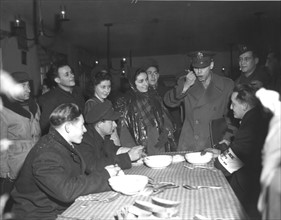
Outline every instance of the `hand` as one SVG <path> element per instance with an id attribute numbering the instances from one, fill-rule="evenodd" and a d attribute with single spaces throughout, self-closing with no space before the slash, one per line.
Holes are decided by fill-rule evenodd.
<path id="1" fill-rule="evenodd" d="M 228 141 L 224 142 L 219 142 L 218 144 L 214 145 L 214 149 L 215 148 L 223 152 L 224 151 L 229 148 L 229 146 L 230 142 Z"/>
<path id="2" fill-rule="evenodd" d="M 188 70 L 187 69 L 188 74 L 187 72 L 186 78 L 183 89 L 182 93 L 184 93 L 195 83 L 196 77 L 194 73 L 192 71 Z"/>
<path id="3" fill-rule="evenodd" d="M 218 157 L 220 155 L 221 151 L 217 149 L 213 148 L 208 148 L 204 149 L 202 152 L 201 150 L 201 155 L 204 155 L 208 152 L 212 153 L 214 157 Z"/>
<path id="4" fill-rule="evenodd" d="M 121 146 L 120 139 L 117 132 L 117 129 L 114 129 L 114 130 L 110 137 L 110 140 L 112 140 L 116 146 Z"/>
<path id="5" fill-rule="evenodd" d="M 116 153 L 116 155 L 123 154 L 123 153 L 127 153 L 131 148 L 125 147 L 120 147 Z"/>
<path id="6" fill-rule="evenodd" d="M 144 146 L 138 145 L 140 146 L 136 146 L 132 148 L 128 151 L 129 156 L 131 160 L 131 161 L 135 161 L 141 158 L 143 154 L 143 152 Z"/>
<path id="7" fill-rule="evenodd" d="M 108 171 L 108 172 L 110 176 L 111 177 L 120 175 L 124 174 L 124 173 L 120 167 L 116 164 L 114 165 L 109 165 L 104 168 Z"/>
<path id="8" fill-rule="evenodd" d="M 228 147 L 230 145 L 230 141 L 223 139 L 225 140 L 220 141 L 219 144 L 226 144 Z"/>

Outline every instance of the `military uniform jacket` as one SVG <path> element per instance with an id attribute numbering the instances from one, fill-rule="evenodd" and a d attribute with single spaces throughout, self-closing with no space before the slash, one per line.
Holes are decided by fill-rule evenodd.
<path id="1" fill-rule="evenodd" d="M 261 83 L 262 83 L 262 87 L 268 88 L 271 82 L 271 77 L 269 72 L 263 67 L 256 67 L 256 68 L 253 73 L 250 76 L 246 77 L 243 72 L 241 74 L 237 80 L 236 79 L 235 84 L 246 84 L 258 81 Z"/>
<path id="2" fill-rule="evenodd" d="M 165 94 L 164 99 L 165 104 L 171 107 L 175 107 L 184 102 L 185 117 L 179 141 L 178 151 L 199 151 L 209 147 L 211 147 L 210 130 L 210 120 L 221 118 L 227 115 L 231 95 L 234 87 L 234 83 L 231 79 L 211 73 L 211 81 L 207 89 L 204 88 L 202 84 L 196 79 L 195 84 L 184 93 L 182 93 L 185 77 L 179 78 L 177 86 Z"/>

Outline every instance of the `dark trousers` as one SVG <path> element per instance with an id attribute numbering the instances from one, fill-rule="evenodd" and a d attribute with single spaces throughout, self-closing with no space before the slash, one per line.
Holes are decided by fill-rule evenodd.
<path id="1" fill-rule="evenodd" d="M 257 204 L 260 191 L 260 187 L 259 178 L 256 176 L 251 175 L 242 168 L 238 171 L 232 174 L 228 180 L 233 190 L 243 206 L 245 210 L 250 218 L 250 219 L 257 220 L 261 219 L 261 216 L 257 208 Z"/>

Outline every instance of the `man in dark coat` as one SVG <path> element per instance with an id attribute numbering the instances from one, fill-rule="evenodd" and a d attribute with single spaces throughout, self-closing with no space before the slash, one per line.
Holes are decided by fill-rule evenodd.
<path id="1" fill-rule="evenodd" d="M 234 113 L 234 117 L 241 120 L 239 128 L 233 140 L 229 146 L 223 145 L 226 148 L 219 148 L 222 152 L 215 161 L 215 166 L 219 169 L 227 176 L 232 187 L 235 193 L 250 216 L 254 218 L 258 217 L 257 204 L 260 188 L 259 179 L 261 171 L 261 152 L 266 136 L 268 129 L 269 119 L 268 115 L 265 115 L 259 102 L 255 95 L 256 90 L 253 86 L 245 84 L 238 84 L 234 89 L 231 99 L 232 102 L 231 107 Z M 229 143 L 223 141 L 220 143 Z"/>
<path id="2" fill-rule="evenodd" d="M 116 176 L 120 169 L 111 168 L 110 171 L 105 169 L 93 172 L 92 168 L 86 166 L 78 150 L 73 144 L 82 142 L 83 135 L 86 131 L 82 114 L 77 105 L 71 103 L 59 105 L 52 113 L 50 117 L 51 128 L 48 134 L 42 137 L 29 153 L 26 159 L 22 169 L 16 181 L 12 196 L 15 202 L 12 211 L 16 216 L 16 219 L 23 220 L 37 219 L 46 220 L 53 220 L 73 203 L 77 197 L 98 192 L 107 191 L 111 189 L 108 183 L 109 176 Z"/>
<path id="3" fill-rule="evenodd" d="M 41 109 L 40 128 L 41 126 L 42 135 L 47 134 L 50 126 L 49 121 L 49 117 L 52 111 L 61 104 L 66 103 L 73 103 L 77 104 L 82 111 L 84 111 L 85 100 L 79 87 L 75 86 L 75 79 L 74 74 L 71 69 L 69 65 L 65 64 L 60 64 L 53 67 L 49 73 L 49 74 L 53 74 L 51 78 L 57 83 L 57 87 L 53 88 L 48 92 L 41 96 L 38 100 Z"/>
<path id="4" fill-rule="evenodd" d="M 179 78 L 177 86 L 165 94 L 164 101 L 167 106 L 173 107 L 178 106 L 182 103 L 184 104 L 185 117 L 179 140 L 178 151 L 199 151 L 212 146 L 211 145 L 210 122 L 215 119 L 221 118 L 227 115 L 228 109 L 229 98 L 232 92 L 234 84 L 231 79 L 217 75 L 212 72 L 214 65 L 212 58 L 212 54 L 203 51 L 199 51 L 189 55 L 192 57 L 192 64 L 194 71 L 188 71 L 187 74 Z"/>
<path id="5" fill-rule="evenodd" d="M 85 118 L 87 125 L 87 131 L 84 136 L 82 143 L 78 145 L 79 152 L 80 152 L 87 165 L 93 166 L 98 170 L 103 170 L 105 166 L 118 164 L 121 169 L 126 169 L 131 168 L 131 162 L 139 159 L 142 154 L 143 146 L 137 146 L 130 148 L 120 148 L 114 144 L 113 140 L 110 139 L 112 134 L 116 128 L 115 120 L 119 119 L 120 113 L 113 110 L 112 104 L 109 102 L 101 102 L 96 104 L 94 109 L 90 110 L 87 114 Z"/>

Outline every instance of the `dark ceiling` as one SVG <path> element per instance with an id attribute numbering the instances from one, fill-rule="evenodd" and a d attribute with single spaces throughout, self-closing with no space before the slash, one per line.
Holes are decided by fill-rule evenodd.
<path id="1" fill-rule="evenodd" d="M 37 2 L 41 9 L 41 16 L 48 27 L 52 29 L 54 22 L 54 15 L 59 11 L 60 5 L 64 4 L 70 21 L 63 22 L 60 34 L 69 40 L 75 45 L 85 49 L 97 58 L 103 58 L 107 56 L 107 28 L 105 24 L 113 24 L 110 28 L 110 57 L 119 57 L 128 56 L 130 52 L 134 56 L 142 56 L 172 54 L 181 54 L 191 51 L 200 49 L 221 51 L 229 50 L 230 45 L 251 40 L 257 43 L 262 43 L 264 47 L 273 46 L 273 42 L 280 43 L 280 1 L 175 1 L 109 0 L 42 0 Z M 33 0 L 1 0 L 1 7 L 5 8 L 13 13 L 21 15 L 32 23 L 33 21 Z M 40 13 L 40 9 L 36 14 Z"/>

